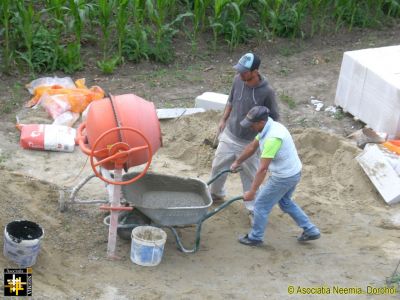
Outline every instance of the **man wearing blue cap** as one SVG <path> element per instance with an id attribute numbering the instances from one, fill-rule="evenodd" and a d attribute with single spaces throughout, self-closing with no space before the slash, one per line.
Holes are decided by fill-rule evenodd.
<path id="1" fill-rule="evenodd" d="M 268 117 L 269 112 L 267 108 L 262 106 L 255 106 L 249 111 L 247 115 L 239 124 L 244 128 L 249 128 L 258 133 L 253 142 L 249 144 L 231 166 L 231 170 L 234 171 L 260 149 L 261 155 L 260 164 L 250 189 L 244 193 L 244 201 L 249 201 L 255 198 L 254 211 L 254 223 L 250 232 L 238 239 L 240 243 L 250 246 L 256 246 L 263 243 L 265 229 L 268 222 L 269 215 L 274 205 L 278 203 L 283 212 L 287 213 L 293 218 L 297 225 L 303 229 L 302 235 L 298 237 L 298 241 L 303 242 L 320 238 L 320 230 L 313 224 L 305 213 L 291 198 L 296 186 L 300 180 L 302 165 L 292 138 L 288 130 L 281 124 Z M 270 171 L 270 175 L 265 185 L 259 191 L 259 188 L 266 176 L 268 170 Z"/>
<path id="2" fill-rule="evenodd" d="M 278 108 L 275 98 L 275 94 L 264 77 L 260 75 L 258 69 L 260 65 L 260 60 L 258 56 L 253 53 L 244 54 L 233 68 L 239 73 L 235 76 L 233 84 L 223 116 L 219 124 L 219 142 L 212 165 L 211 179 L 223 169 L 229 169 L 230 166 L 243 150 L 254 138 L 256 133 L 248 128 L 244 128 L 240 126 L 240 122 L 246 115 L 253 106 L 263 106 L 269 108 L 271 117 L 275 120 L 279 120 Z M 240 173 L 242 184 L 243 192 L 248 191 L 250 188 L 259 164 L 259 157 L 256 153 L 242 164 L 242 169 Z M 214 201 L 222 200 L 226 194 L 224 186 L 226 181 L 226 176 L 222 176 L 210 185 L 210 189 L 211 195 Z M 245 203 L 247 209 L 252 213 L 253 207 L 253 201 Z"/>

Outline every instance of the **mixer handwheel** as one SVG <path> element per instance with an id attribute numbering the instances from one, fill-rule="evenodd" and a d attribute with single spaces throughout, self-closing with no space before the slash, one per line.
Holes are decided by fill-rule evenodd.
<path id="1" fill-rule="evenodd" d="M 130 184 L 136 181 L 145 175 L 147 171 L 150 166 L 152 159 L 152 152 L 151 145 L 147 138 L 139 130 L 129 127 L 117 127 L 106 131 L 97 138 L 89 154 L 91 166 L 96 176 L 102 180 L 110 184 L 119 185 L 125 185 Z M 143 150 L 147 150 L 148 158 L 144 170 L 136 176 L 126 181 L 114 181 L 110 179 L 103 177 L 101 173 L 97 169 L 97 167 L 109 162 L 115 163 L 115 168 L 123 168 L 124 163 L 128 161 L 130 155 Z M 95 150 L 98 145 L 102 139 L 111 133 L 117 131 L 129 131 L 134 132 L 140 136 L 143 140 L 145 144 L 144 146 L 132 147 L 128 144 L 124 142 L 118 142 L 105 148 L 99 150 Z M 94 158 L 99 155 L 105 155 L 107 152 L 108 156 L 106 158 L 98 160 L 96 163 L 94 160 Z"/>

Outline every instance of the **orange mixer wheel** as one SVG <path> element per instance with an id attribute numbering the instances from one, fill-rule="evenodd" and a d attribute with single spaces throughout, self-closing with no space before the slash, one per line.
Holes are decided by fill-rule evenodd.
<path id="1" fill-rule="evenodd" d="M 151 145 L 147 138 L 139 130 L 129 127 L 116 127 L 106 131 L 97 138 L 89 154 L 91 166 L 96 176 L 107 183 L 117 185 L 125 185 L 133 183 L 145 175 L 152 161 L 152 152 Z M 142 172 L 127 181 L 113 181 L 103 177 L 97 169 L 97 167 L 107 163 L 114 163 L 116 168 L 123 168 L 124 163 L 128 161 L 130 155 L 143 150 L 147 150 L 148 158 L 146 165 Z M 118 142 L 99 150 L 95 150 L 102 139 L 111 133 L 116 131 L 128 131 L 136 133 L 144 140 L 145 144 L 144 146 L 132 147 L 126 143 L 122 142 Z M 98 161 L 97 162 L 93 161 L 95 157 Z M 98 157 L 108 156 L 102 159 Z"/>

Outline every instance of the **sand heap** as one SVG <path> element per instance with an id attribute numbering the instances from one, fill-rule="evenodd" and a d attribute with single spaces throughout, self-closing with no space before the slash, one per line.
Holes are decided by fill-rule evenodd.
<path id="1" fill-rule="evenodd" d="M 217 132 L 218 124 L 221 118 L 221 113 L 214 111 L 208 111 L 204 113 L 200 113 L 171 120 L 161 122 L 164 150 L 170 157 L 184 162 L 199 169 L 205 168 L 210 169 L 215 150 L 211 146 L 215 138 Z"/>
<path id="2" fill-rule="evenodd" d="M 369 179 L 354 158 L 362 151 L 351 142 L 342 137 L 316 129 L 309 128 L 305 130 L 294 130 L 293 135 L 303 164 L 304 182 L 303 187 L 316 195 L 321 195 L 320 200 L 326 199 L 328 202 L 335 201 L 341 201 L 346 200 L 344 204 L 350 206 L 363 203 L 365 199 L 373 197 L 378 203 L 382 201 L 377 194 L 375 189 Z"/>
<path id="3" fill-rule="evenodd" d="M 316 129 L 295 129 L 291 131 L 303 163 L 303 179 L 310 190 L 315 189 L 319 192 L 329 191 L 329 199 L 346 196 L 350 200 L 364 198 L 363 195 L 376 194 L 374 188 L 354 158 L 360 151 L 357 147 L 343 137 Z M 221 113 L 213 112 L 206 112 L 162 122 L 162 129 L 165 153 L 172 158 L 182 161 L 195 167 L 199 170 L 209 171 L 215 150 L 207 143 L 214 140 L 218 123 L 221 117 Z"/>

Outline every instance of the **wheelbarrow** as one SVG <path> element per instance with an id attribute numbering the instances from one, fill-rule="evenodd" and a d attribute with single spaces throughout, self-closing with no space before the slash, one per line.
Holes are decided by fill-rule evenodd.
<path id="1" fill-rule="evenodd" d="M 233 171 L 228 170 L 224 170 L 211 179 L 206 183 L 198 179 L 178 177 L 174 176 L 157 174 L 149 172 L 139 180 L 131 184 L 122 186 L 122 191 L 125 201 L 135 207 L 133 214 L 122 216 L 119 221 L 118 230 L 119 234 L 124 232 L 130 234 L 130 229 L 142 225 L 149 224 L 159 227 L 164 227 L 170 229 L 174 236 L 178 247 L 183 253 L 193 253 L 199 250 L 202 223 L 234 202 L 243 199 L 243 196 L 238 196 L 226 201 L 215 209 L 208 211 L 213 202 L 208 186 L 222 175 Z M 185 248 L 175 227 L 185 227 L 183 226 L 196 225 L 196 231 L 194 248 L 190 249 Z M 128 173 L 123 175 L 123 180 L 128 180 L 138 174 L 136 173 Z M 105 225 L 109 225 L 109 215 L 104 220 Z"/>

